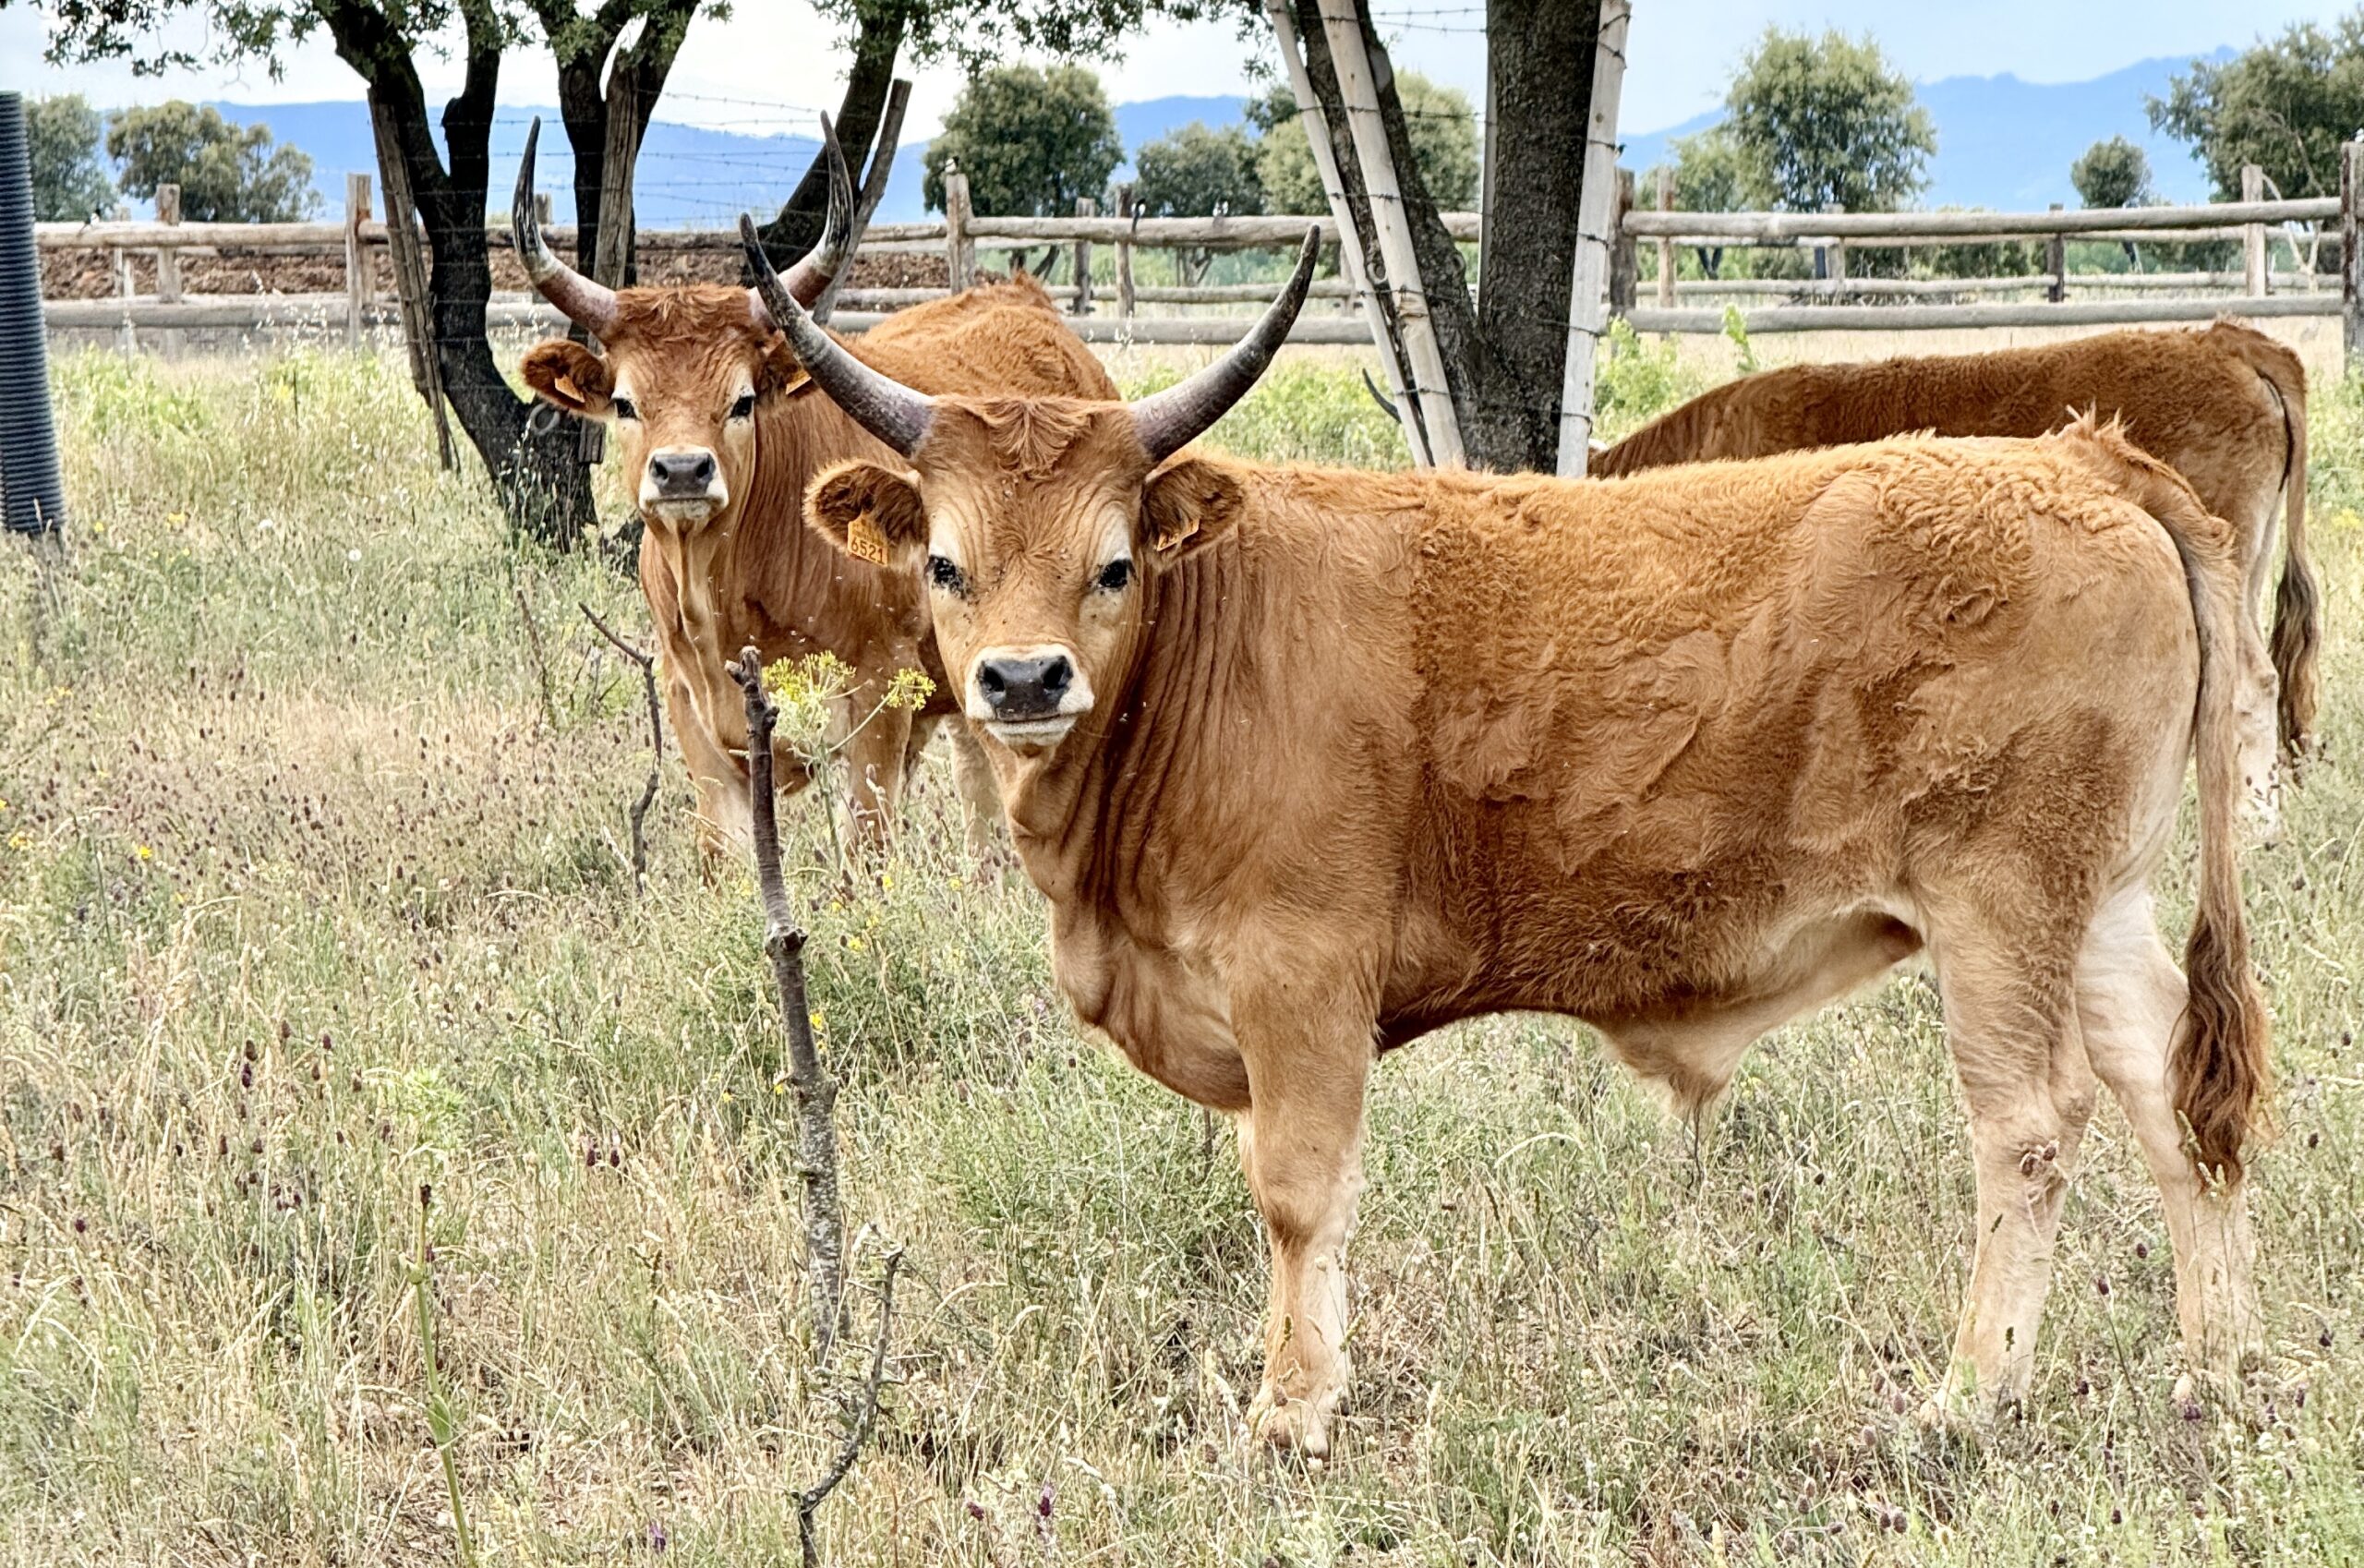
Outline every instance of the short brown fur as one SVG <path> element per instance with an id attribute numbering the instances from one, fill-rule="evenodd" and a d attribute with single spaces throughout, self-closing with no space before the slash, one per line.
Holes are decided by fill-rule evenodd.
<path id="1" fill-rule="evenodd" d="M 2126 1107 L 2165 1199 L 2192 1351 L 2222 1367 L 2254 1339 L 2238 1154 L 2265 1061 L 2229 831 L 2237 791 L 2226 653 L 2237 590 L 2233 534 L 2171 473 L 2091 420 L 2042 440 L 1911 439 L 1594 483 L 1447 472 L 1383 476 L 1179 458 L 1152 471 L 1126 408 L 946 401 L 914 458 L 916 486 L 876 464 L 840 464 L 810 492 L 815 527 L 843 537 L 852 516 L 892 519 L 886 544 L 906 571 L 929 553 L 956 568 L 929 598 L 947 668 L 960 684 L 1005 649 L 1063 649 L 1092 699 L 1060 730 L 979 723 L 1026 871 L 1051 901 L 1054 975 L 1081 1018 L 1179 1093 L 1241 1116 L 1244 1163 L 1273 1248 L 1261 1416 L 1274 1438 L 1320 1453 L 1347 1382 L 1343 1248 L 1356 1202 L 1363 1089 L 1374 1055 L 1469 1015 L 1511 1008 L 1567 1013 L 1597 1024 L 1623 1059 L 1694 1108 L 1723 1089 L 1750 1040 L 1926 950 L 1936 967 L 1979 1177 L 1976 1259 L 1948 1398 L 2024 1390 L 2061 1201 L 2100 1075 Z M 2201 760 L 2202 909 L 2187 1022 L 2182 981 L 2158 953 L 2149 899 L 2195 749 Z M 1071 430 L 1044 468 L 1012 462 L 1011 430 Z M 2205 1190 L 2176 1120 L 2178 1107 L 2222 1187 Z M 1109 590 L 1110 559 L 1137 569 Z"/>
<path id="2" fill-rule="evenodd" d="M 1693 399 L 1593 456 L 1588 472 L 1609 477 L 1681 463 L 1750 458 L 1923 431 L 1949 436 L 2038 436 L 2087 411 L 2123 421 L 2127 436 L 2188 479 L 2205 509 L 2235 524 L 2254 616 L 2260 609 L 2278 511 L 2286 511 L 2285 565 L 2275 597 L 2270 655 L 2279 689 L 2276 730 L 2286 755 L 2298 755 L 2311 731 L 2316 706 L 2319 597 L 2305 544 L 2307 378 L 2296 354 L 2265 334 L 2228 320 L 2199 331 L 2116 331 L 2049 345 L 1961 356 L 1900 357 L 1867 363 L 1791 366 L 1746 377 Z"/>

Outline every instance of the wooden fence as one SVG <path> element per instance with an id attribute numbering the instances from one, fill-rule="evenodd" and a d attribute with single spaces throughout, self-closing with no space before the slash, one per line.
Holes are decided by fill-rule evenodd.
<path id="1" fill-rule="evenodd" d="M 1664 181 L 1656 209 L 1622 198 L 1613 225 L 1609 304 L 1638 331 L 1658 333 L 1721 333 L 1734 312 L 1748 332 L 2105 326 L 2244 317 L 2341 317 L 2351 359 L 2364 344 L 2364 143 L 2346 147 L 2342 197 L 2134 209 L 1874 213 L 1688 212 L 1671 210 Z M 371 214 L 368 176 L 351 175 L 343 222 L 260 224 L 177 223 L 177 192 L 160 193 L 159 222 L 36 224 L 41 248 L 107 251 L 115 260 L 116 297 L 46 303 L 52 327 L 90 329 L 317 327 L 358 341 L 365 330 L 404 324 L 403 306 L 377 282 L 392 236 Z M 971 212 L 964 177 L 951 175 L 943 221 L 872 225 L 862 239 L 865 252 L 941 252 L 953 287 L 975 280 L 980 251 L 1058 247 L 1070 281 L 1052 288 L 1087 341 L 1216 344 L 1238 336 L 1245 319 L 1206 308 L 1264 303 L 1277 283 L 1140 284 L 1134 271 L 1141 248 L 1205 252 L 1293 248 L 1310 226 L 1335 235 L 1330 217 L 1148 218 L 1120 211 L 1102 215 L 1088 202 L 1071 218 L 993 217 Z M 344 255 L 346 284 L 343 293 L 199 296 L 180 288 L 181 257 L 226 250 Z M 2030 241 L 2044 246 L 2043 270 L 2003 278 L 1850 278 L 1849 249 Z M 2239 240 L 2240 271 L 2149 274 L 2069 271 L 2069 238 L 2131 241 Z M 1686 247 L 1813 248 L 1822 276 L 1811 280 L 1677 278 L 1675 255 Z M 1345 280 L 1323 279 L 1290 336 L 1293 343 L 1364 344 L 1369 329 Z M 836 326 L 859 332 L 889 312 L 947 293 L 946 288 L 850 288 L 839 295 Z M 719 230 L 645 230 L 636 238 L 644 252 L 737 249 L 736 233 Z M 557 326 L 559 316 L 530 295 L 496 295 L 489 315 L 494 327 Z M 128 256 L 155 255 L 156 292 L 134 294 Z M 1456 240 L 1476 241 L 1481 222 L 1476 213 L 1448 213 L 1444 223 Z M 2337 279 L 2312 270 L 2312 254 L 2327 246 L 2340 258 Z M 386 268 L 403 296 L 418 286 L 399 265 Z M 1641 278 L 1642 247 L 1656 248 L 1656 279 Z M 511 245 L 506 224 L 488 225 L 496 250 Z M 2293 264 L 2278 272 L 2269 264 L 2278 241 Z M 553 246 L 571 248 L 573 230 L 550 226 Z M 1099 248 L 1110 251 L 1110 278 L 1096 278 Z M 1727 306 L 1684 304 L 1722 296 Z"/>

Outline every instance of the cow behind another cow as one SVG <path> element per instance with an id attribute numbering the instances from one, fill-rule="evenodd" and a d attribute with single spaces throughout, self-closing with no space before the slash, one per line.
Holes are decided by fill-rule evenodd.
<path id="1" fill-rule="evenodd" d="M 2165 1200 L 2188 1345 L 2210 1368 L 2230 1369 L 2258 1334 L 2241 1152 L 2265 1072 L 2265 1019 L 2250 973 L 2232 826 L 2239 798 L 2231 675 L 2240 594 L 2231 533 L 2173 473 L 2091 420 L 2043 440 L 1903 440 L 1599 483 L 1446 472 L 1381 476 L 1173 456 L 1245 392 L 1279 344 L 1311 274 L 1310 239 L 1294 283 L 1248 343 L 1196 378 L 1140 404 L 921 398 L 839 353 L 780 295 L 772 305 L 814 378 L 906 461 L 843 463 L 817 478 L 807 503 L 816 527 L 925 575 L 940 646 L 993 765 L 1024 867 L 1052 903 L 1055 977 L 1081 1017 L 1170 1088 L 1241 1117 L 1243 1162 L 1273 1251 L 1260 1416 L 1272 1439 L 1320 1455 L 1347 1384 L 1344 1246 L 1357 1198 L 1365 1082 L 1375 1055 L 1460 1018 L 1508 1009 L 1563 1012 L 1597 1025 L 1626 1061 L 1694 1109 L 1722 1090 L 1751 1040 L 1925 951 L 1935 963 L 1971 1124 L 1978 1196 L 1973 1272 L 1944 1401 L 2009 1399 L 2027 1388 L 2064 1192 L 2101 1081 L 2119 1099 Z M 2185 982 L 2159 938 L 2150 895 L 2194 754 L 2200 770 L 2200 891 Z"/>
<path id="2" fill-rule="evenodd" d="M 534 135 L 530 132 L 513 209 L 520 251 L 543 295 L 597 337 L 599 352 L 562 338 L 529 349 L 520 371 L 536 394 L 559 408 L 613 425 L 645 525 L 640 573 L 667 675 L 669 715 L 697 792 L 703 841 L 710 855 L 743 838 L 749 815 L 743 700 L 724 665 L 750 644 L 769 662 L 830 653 L 853 672 L 833 728 L 848 766 L 854 827 L 874 839 L 891 823 L 907 766 L 939 719 L 959 710 L 936 657 L 918 587 L 909 577 L 844 555 L 806 530 L 801 501 L 810 477 L 836 461 L 886 452 L 813 386 L 750 290 L 717 285 L 601 289 L 550 255 L 533 222 Z M 888 374 L 930 390 L 1116 395 L 1114 384 L 1038 283 L 1023 277 L 901 311 L 868 333 L 853 352 Z M 789 278 L 790 293 L 809 304 L 846 261 L 850 184 L 833 135 L 825 138 L 834 182 L 830 235 Z M 955 729 L 955 762 L 972 827 L 1000 814 L 990 779 L 967 731 Z M 937 688 L 919 714 L 878 706 L 901 669 L 922 669 Z M 791 789 L 807 781 L 806 763 L 781 745 L 775 772 Z"/>
<path id="3" fill-rule="evenodd" d="M 2223 320 L 2200 331 L 2116 331 L 2048 345 L 1963 356 L 1898 357 L 1877 362 L 1791 366 L 1743 378 L 1677 406 L 1591 458 L 1588 473 L 1609 477 L 1681 463 L 1751 458 L 1924 431 L 1945 436 L 2038 436 L 2085 412 L 2121 420 L 2131 440 L 2180 473 L 2208 509 L 2233 524 L 2238 535 L 2252 621 L 2261 614 L 2280 512 L 2286 513 L 2286 559 L 2275 597 L 2270 650 L 2245 637 L 2245 656 L 2255 681 L 2279 685 L 2278 721 L 2264 686 L 2242 704 L 2251 725 L 2275 728 L 2285 754 L 2296 758 L 2308 742 L 2317 704 L 2318 593 L 2306 550 L 2304 526 L 2307 473 L 2306 378 L 2291 350 L 2251 328 Z M 2249 751 L 2271 754 L 2274 737 L 2253 738 Z"/>

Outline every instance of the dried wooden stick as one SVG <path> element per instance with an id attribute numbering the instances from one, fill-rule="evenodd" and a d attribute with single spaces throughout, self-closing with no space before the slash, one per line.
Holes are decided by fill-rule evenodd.
<path id="1" fill-rule="evenodd" d="M 764 685 L 759 651 L 750 645 L 727 668 L 745 694 L 753 847 L 759 900 L 766 918 L 765 951 L 770 961 L 789 1047 L 789 1081 L 796 1100 L 814 1364 L 828 1364 L 844 1309 L 844 1245 L 833 1111 L 838 1087 L 824 1072 L 813 1040 L 802 953 L 807 938 L 790 907 L 782 874 L 775 808 L 773 735 L 778 709 Z"/>
<path id="2" fill-rule="evenodd" d="M 658 790 L 663 755 L 661 714 L 652 657 L 623 639 L 585 603 L 578 602 L 578 608 L 598 633 L 623 656 L 638 666 L 643 674 L 651 729 L 652 747 L 649 769 L 643 792 L 630 813 L 632 838 L 632 863 L 636 899 L 645 891 L 646 851 L 645 821 Z"/>

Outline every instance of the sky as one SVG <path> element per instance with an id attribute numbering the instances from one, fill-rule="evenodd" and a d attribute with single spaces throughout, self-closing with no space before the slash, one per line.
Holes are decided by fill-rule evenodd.
<path id="1" fill-rule="evenodd" d="M 1667 127 L 1716 104 L 1736 61 L 1766 27 L 1872 32 L 1894 62 L 1916 79 L 2008 72 L 2034 82 L 2081 81 L 2146 58 L 2246 45 L 2298 19 L 2329 20 L 2346 6 L 2326 0 L 1995 0 L 1904 5 L 1880 0 L 1635 0 L 1620 124 L 1636 133 Z M 741 0 L 729 22 L 695 22 L 671 77 L 662 117 L 752 131 L 811 129 L 814 109 L 836 104 L 847 60 L 830 28 L 800 0 Z M 139 78 L 122 64 L 61 67 L 45 65 L 42 18 L 19 0 L 0 9 L 0 87 L 39 94 L 78 90 L 103 107 L 179 97 L 259 103 L 359 98 L 359 81 L 321 39 L 287 54 L 280 80 L 258 65 Z M 1154 23 L 1118 61 L 1095 63 L 1113 102 L 1251 90 L 1250 53 L 1230 23 L 1185 26 Z M 1464 89 L 1482 105 L 1484 86 L 1483 0 L 1372 0 L 1397 63 Z M 932 135 L 960 89 L 954 67 L 918 69 L 906 139 Z M 555 78 L 545 52 L 524 52 L 504 67 L 501 96 L 510 103 L 554 103 Z M 431 94 L 447 94 L 458 80 L 456 62 L 430 59 L 423 71 Z M 179 40 L 200 44 L 202 30 L 183 24 Z"/>

